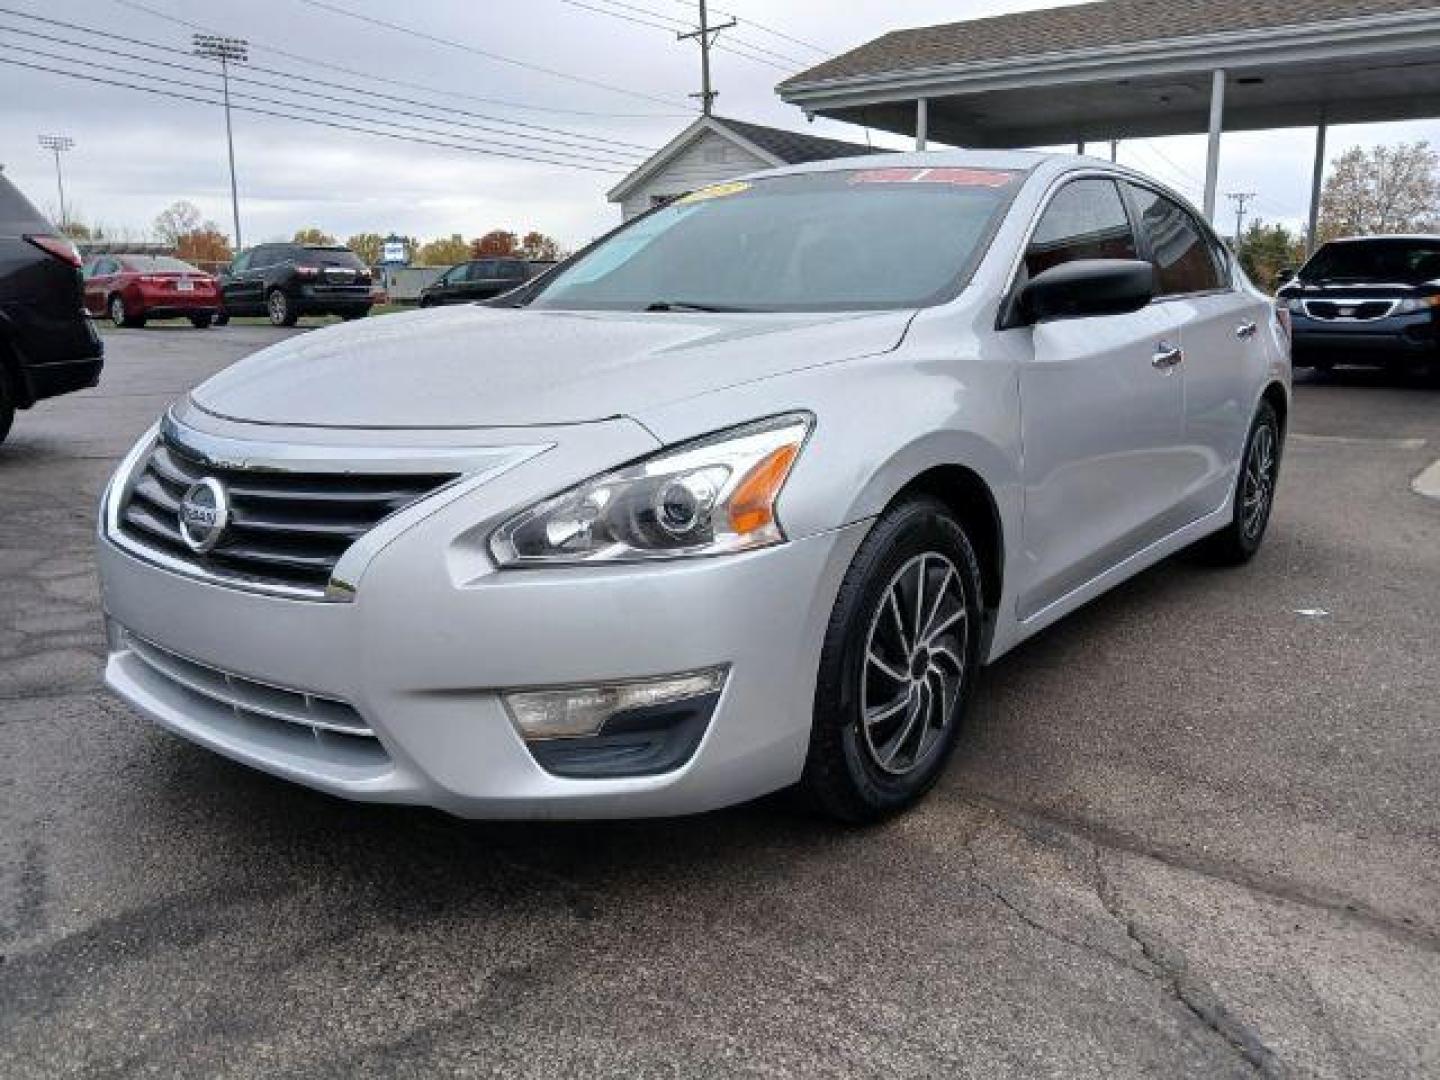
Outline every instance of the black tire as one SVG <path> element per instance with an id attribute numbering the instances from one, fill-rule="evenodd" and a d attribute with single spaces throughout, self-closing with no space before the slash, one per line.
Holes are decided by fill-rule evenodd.
<path id="1" fill-rule="evenodd" d="M 107 299 L 107 311 L 113 325 L 125 328 L 139 328 L 144 326 L 146 319 L 142 316 L 134 316 L 128 312 L 123 297 L 117 293 Z"/>
<path id="2" fill-rule="evenodd" d="M 289 299 L 281 289 L 272 289 L 267 295 L 266 300 L 267 314 L 272 325 L 279 327 L 292 327 L 296 325 L 299 317 Z"/>
<path id="3" fill-rule="evenodd" d="M 189 320 L 194 328 L 203 330 L 210 328 L 215 317 L 209 314 L 191 316 Z"/>
<path id="4" fill-rule="evenodd" d="M 435 302 L 430 299 L 430 298 L 422 296 L 418 302 L 418 307 L 423 309 L 435 306 Z"/>
<path id="5" fill-rule="evenodd" d="M 6 384 L 6 373 L 0 369 L 0 443 L 4 442 L 11 429 L 15 412 L 14 405 L 10 398 Z"/>
<path id="6" fill-rule="evenodd" d="M 825 636 L 817 682 L 810 744 L 800 788 L 825 813 L 852 824 L 879 821 L 912 805 L 937 781 L 954 749 L 980 662 L 983 608 L 979 565 L 963 527 L 943 504 L 929 497 L 904 501 L 884 513 L 859 548 L 842 583 Z M 908 603 L 920 612 L 916 619 L 922 630 L 907 635 L 895 614 Z M 930 618 L 924 613 L 936 596 L 940 601 Z M 935 651 L 919 643 L 929 633 Z M 871 696 L 885 699 L 871 706 Z"/>
<path id="7" fill-rule="evenodd" d="M 1272 510 L 1279 472 L 1282 445 L 1279 421 L 1273 406 L 1267 401 L 1262 401 L 1253 420 L 1246 441 L 1233 498 L 1234 506 L 1231 520 L 1226 526 L 1201 542 L 1199 553 L 1208 561 L 1217 565 L 1239 565 L 1251 560 L 1261 546 Z M 1259 505 L 1252 501 L 1258 491 Z"/>
<path id="8" fill-rule="evenodd" d="M 222 327 L 226 326 L 230 320 L 229 312 L 221 311 L 214 316 L 213 325 Z"/>

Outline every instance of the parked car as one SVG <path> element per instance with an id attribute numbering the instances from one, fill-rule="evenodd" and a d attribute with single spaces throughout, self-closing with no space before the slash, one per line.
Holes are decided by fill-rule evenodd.
<path id="1" fill-rule="evenodd" d="M 421 290 L 418 303 L 420 307 L 427 307 L 489 299 L 507 292 L 521 285 L 531 276 L 529 262 L 518 258 L 490 258 L 470 261 L 453 266 L 432 284 Z"/>
<path id="2" fill-rule="evenodd" d="M 0 443 L 9 434 L 16 409 L 28 409 L 41 400 L 96 385 L 102 369 L 103 344 L 84 311 L 79 255 L 73 244 L 56 230 L 4 175 L 0 173 Z"/>
<path id="3" fill-rule="evenodd" d="M 1327 371 L 1338 362 L 1375 366 L 1424 367 L 1440 375 L 1440 235 L 1351 238 L 1324 243 L 1277 294 L 1292 319 L 1295 364 Z"/>
<path id="4" fill-rule="evenodd" d="M 1172 192 L 1135 172 L 1082 157 L 947 151 L 812 163 L 701 190 L 633 220 L 554 272 L 488 304 L 390 316 L 383 330 L 343 326 L 267 348 L 193 389 L 124 458 L 104 499 L 99 558 L 109 637 L 108 686 L 163 726 L 244 763 L 348 798 L 426 804 L 477 817 L 609 817 L 693 813 L 796 784 L 838 818 L 870 821 L 908 806 L 936 781 L 955 745 L 981 665 L 1140 570 L 1197 542 L 1215 560 L 1242 563 L 1260 547 L 1271 511 L 1290 401 L 1288 339 L 1272 300 L 1250 285 L 1204 219 Z"/>
<path id="5" fill-rule="evenodd" d="M 85 307 L 93 316 L 109 318 L 115 326 L 143 327 L 149 319 L 187 318 L 199 330 L 210 327 L 218 311 L 219 297 L 215 279 L 189 263 L 174 257 L 125 254 L 92 256 L 83 266 Z"/>
<path id="6" fill-rule="evenodd" d="M 342 246 L 325 246 L 290 243 L 262 244 L 240 254 L 219 277 L 223 308 L 217 321 L 223 325 L 234 315 L 266 315 L 275 326 L 293 326 L 302 315 L 336 315 L 348 320 L 365 317 L 376 300 L 371 272 L 353 252 Z"/>

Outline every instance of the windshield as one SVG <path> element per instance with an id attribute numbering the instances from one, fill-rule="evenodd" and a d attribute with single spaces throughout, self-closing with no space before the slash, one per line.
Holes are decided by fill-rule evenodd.
<path id="1" fill-rule="evenodd" d="M 1298 274 L 1302 282 L 1342 281 L 1419 284 L 1440 278 L 1440 240 L 1390 239 L 1377 239 L 1336 243 L 1323 246 Z"/>
<path id="2" fill-rule="evenodd" d="M 624 228 L 545 281 L 532 301 L 534 306 L 578 309 L 806 311 L 916 307 L 935 302 L 964 283 L 992 230 L 1024 178 L 1024 173 L 989 169 L 900 167 L 819 172 L 716 185 L 684 196 Z"/>
<path id="3" fill-rule="evenodd" d="M 324 267 L 340 267 L 359 270 L 365 269 L 364 264 L 352 251 L 342 248 L 331 249 L 323 248 L 307 248 L 302 250 L 295 261 L 297 265 Z"/>
<path id="4" fill-rule="evenodd" d="M 201 273 L 194 265 L 175 258 L 162 256 L 129 256 L 122 260 L 126 269 L 144 273 L 166 272 L 189 273 Z"/>

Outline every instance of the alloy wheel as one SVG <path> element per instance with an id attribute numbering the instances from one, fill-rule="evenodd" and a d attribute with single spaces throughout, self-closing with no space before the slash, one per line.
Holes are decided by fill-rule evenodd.
<path id="1" fill-rule="evenodd" d="M 287 317 L 287 302 L 284 294 L 277 290 L 271 293 L 268 304 L 270 321 L 276 325 L 283 325 Z"/>
<path id="2" fill-rule="evenodd" d="M 123 326 L 127 320 L 127 315 L 124 303 L 123 298 L 117 295 L 111 298 L 109 309 L 110 318 L 113 324 L 117 326 Z"/>
<path id="3" fill-rule="evenodd" d="M 861 679 L 861 732 L 863 745 L 875 766 L 892 776 L 903 776 L 926 764 L 952 722 L 965 678 L 969 628 L 964 590 L 958 570 L 948 556 L 932 551 L 911 558 L 896 572 L 882 596 L 867 633 Z"/>
<path id="4" fill-rule="evenodd" d="M 1263 530 L 1274 492 L 1276 459 L 1274 429 L 1263 423 L 1256 430 L 1246 462 L 1242 496 L 1242 529 L 1247 540 L 1255 540 Z"/>

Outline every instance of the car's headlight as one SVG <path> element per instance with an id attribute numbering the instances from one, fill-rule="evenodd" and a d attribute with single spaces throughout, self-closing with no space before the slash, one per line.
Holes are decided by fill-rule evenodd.
<path id="1" fill-rule="evenodd" d="M 1304 300 L 1297 298 L 1290 298 L 1285 301 L 1286 308 L 1293 313 L 1304 313 Z"/>
<path id="2" fill-rule="evenodd" d="M 1425 296 L 1427 297 L 1408 298 L 1400 300 L 1395 309 L 1395 313 L 1402 314 L 1413 313 L 1440 307 L 1440 296 Z"/>
<path id="3" fill-rule="evenodd" d="M 792 413 L 747 425 L 665 450 L 652 457 L 589 481 L 526 510 L 499 527 L 491 538 L 491 551 L 500 566 L 608 562 L 712 555 L 748 550 L 781 542 L 786 538 L 774 507 L 814 422 L 807 413 Z"/>

